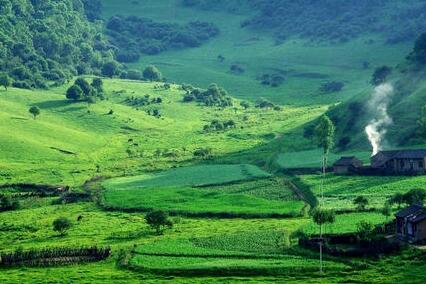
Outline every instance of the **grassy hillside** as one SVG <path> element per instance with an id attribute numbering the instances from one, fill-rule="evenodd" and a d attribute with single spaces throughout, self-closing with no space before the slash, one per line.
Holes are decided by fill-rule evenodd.
<path id="1" fill-rule="evenodd" d="M 321 114 L 325 109 L 315 107 L 285 108 L 279 111 L 250 108 L 245 111 L 242 107 L 221 109 L 199 106 L 194 103 L 182 103 L 184 91 L 173 85 L 171 90 L 165 90 L 158 84 L 132 81 L 106 80 L 105 85 L 107 99 L 90 106 L 83 102 L 74 103 L 66 100 L 64 95 L 66 86 L 46 91 L 30 91 L 15 89 L 0 91 L 2 108 L 0 112 L 1 121 L 0 125 L 1 157 L 1 178 L 3 182 L 26 182 L 81 184 L 84 180 L 96 175 L 115 176 L 168 167 L 182 161 L 195 162 L 193 152 L 201 148 L 211 148 L 214 156 L 221 156 L 246 150 L 269 142 L 282 133 L 296 128 Z M 203 126 L 215 119 L 222 121 L 232 119 L 236 122 L 237 128 L 217 132 L 204 133 Z M 162 104 L 143 106 L 128 105 L 127 99 L 131 97 L 143 97 L 148 94 L 153 98 L 162 98 Z M 34 121 L 27 109 L 36 104 L 41 110 L 41 115 Z M 158 108 L 162 117 L 158 118 L 146 113 Z"/>
<path id="2" fill-rule="evenodd" d="M 361 37 L 343 44 L 315 43 L 295 38 L 281 44 L 277 44 L 272 34 L 267 31 L 260 32 L 241 28 L 241 23 L 248 18 L 250 14 L 246 15 L 217 11 L 202 10 L 184 7 L 176 0 L 134 2 L 127 0 L 119 3 L 115 1 L 103 0 L 105 19 L 117 14 L 141 16 L 163 22 L 186 23 L 188 19 L 201 21 L 208 19 L 219 27 L 220 34 L 199 48 L 171 51 L 152 56 L 144 55 L 138 64 L 131 64 L 132 68 L 140 68 L 150 63 L 159 67 L 170 81 L 190 83 L 199 86 L 206 86 L 213 82 L 218 82 L 236 97 L 254 100 L 262 96 L 282 104 L 326 104 L 344 101 L 369 88 L 367 82 L 375 66 L 386 64 L 394 65 L 400 62 L 408 52 L 411 44 L 386 45 L 374 35 Z M 265 74 L 279 75 L 286 79 L 280 87 L 263 86 L 258 78 Z M 345 83 L 343 90 L 337 93 L 323 94 L 319 90 L 322 84 L 329 81 L 340 81 Z M 230 69 L 233 64 L 242 68 L 244 72 L 237 74 Z M 364 70 L 362 62 L 369 62 L 370 68 Z M 224 61 L 217 60 L 219 55 L 224 57 Z"/>

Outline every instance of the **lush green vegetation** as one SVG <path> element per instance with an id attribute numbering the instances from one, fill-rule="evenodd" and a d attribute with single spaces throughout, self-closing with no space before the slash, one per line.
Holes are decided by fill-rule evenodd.
<path id="1" fill-rule="evenodd" d="M 213 24 L 199 21 L 191 22 L 184 26 L 180 26 L 179 24 L 157 23 L 151 20 L 133 16 L 129 17 L 113 16 L 108 21 L 106 25 L 108 35 L 112 44 L 118 48 L 117 59 L 122 62 L 131 62 L 138 61 L 142 53 L 147 54 L 157 54 L 166 50 L 175 48 L 192 47 L 197 47 L 210 38 L 216 36 L 219 32 L 218 28 Z"/>
<path id="2" fill-rule="evenodd" d="M 395 122 L 388 130 L 389 146 L 424 145 L 425 66 L 426 36 L 420 36 L 415 43 L 411 42 L 423 28 L 425 5 L 418 0 L 402 1 L 348 1 L 336 7 L 337 1 L 295 1 L 112 0 L 35 1 L 22 0 L 0 0 L 0 145 L 0 259 L 0 283 L 84 282 L 91 283 L 199 283 L 269 282 L 274 283 L 390 283 L 425 283 L 425 252 L 411 247 L 390 255 L 355 257 L 324 255 L 325 273 L 319 273 L 319 259 L 316 243 L 309 249 L 298 245 L 298 240 L 314 240 L 320 233 L 354 237 L 359 245 L 382 236 L 398 207 L 425 200 L 424 177 L 380 177 L 327 175 L 324 183 L 325 207 L 320 206 L 321 164 L 325 154 L 329 165 L 342 155 L 355 155 L 368 163 L 371 154 L 363 130 L 372 110 L 364 105 L 375 86 L 390 79 L 395 90 L 388 111 Z M 43 90 L 25 90 L 21 88 L 47 88 Z M 339 249 L 343 252 L 349 247 L 343 244 Z"/>
<path id="3" fill-rule="evenodd" d="M 1 2 L 0 15 L 0 71 L 7 72 L 13 80 L 13 86 L 20 88 L 48 88 L 50 82 L 61 84 L 78 74 L 85 74 L 92 73 L 99 74 L 104 64 L 113 60 L 113 54 L 105 38 L 99 32 L 101 28 L 86 21 L 84 6 L 81 1 L 17 1 L 5 0 Z"/>

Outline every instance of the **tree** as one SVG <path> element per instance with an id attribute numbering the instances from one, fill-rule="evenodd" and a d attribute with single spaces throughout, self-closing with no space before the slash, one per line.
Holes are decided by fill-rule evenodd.
<path id="1" fill-rule="evenodd" d="M 326 114 L 320 118 L 319 123 L 315 126 L 314 131 L 314 135 L 317 141 L 319 147 L 321 147 L 323 151 L 322 166 L 322 180 L 320 190 L 321 188 L 321 206 L 325 205 L 324 204 L 324 183 L 326 176 L 327 161 L 329 152 L 332 147 L 333 147 L 334 143 L 335 127 L 332 122 Z M 322 239 L 322 223 L 318 223 L 320 226 L 320 236 L 321 240 L 320 245 L 320 271 L 323 272 L 322 255 L 322 248 L 323 244 Z"/>
<path id="2" fill-rule="evenodd" d="M 171 228 L 173 225 L 172 221 L 170 220 L 166 212 L 159 210 L 155 210 L 157 211 L 152 211 L 146 214 L 145 219 L 148 225 L 153 229 L 155 229 L 157 235 L 161 235 L 163 232 L 165 227 L 167 227 Z"/>
<path id="3" fill-rule="evenodd" d="M 53 221 L 53 230 L 57 232 L 62 236 L 64 236 L 69 229 L 70 229 L 72 225 L 70 220 L 67 218 L 63 217 L 59 217 Z"/>
<path id="4" fill-rule="evenodd" d="M 384 206 L 381 211 L 382 214 L 386 217 L 386 221 L 387 221 L 389 217 L 390 217 L 392 213 L 392 209 L 390 204 L 388 203 L 390 202 L 385 202 Z"/>
<path id="5" fill-rule="evenodd" d="M 426 197 L 426 191 L 423 189 L 415 188 L 417 189 L 413 189 L 408 192 L 404 194 L 403 198 L 404 202 L 408 205 L 419 204 L 423 204 Z"/>
<path id="6" fill-rule="evenodd" d="M 364 196 L 359 196 L 354 199 L 353 204 L 356 205 L 358 211 L 364 211 L 369 202 L 368 199 Z"/>
<path id="7" fill-rule="evenodd" d="M 400 206 L 405 202 L 404 199 L 404 195 L 401 193 L 395 193 L 391 198 L 390 196 L 389 203 L 390 204 L 396 204 L 398 205 L 398 209 L 402 207 Z"/>
<path id="8" fill-rule="evenodd" d="M 83 78 L 77 78 L 74 84 L 74 85 L 79 86 L 82 91 L 84 96 L 87 97 L 92 96 L 93 94 L 93 89 L 91 85 Z"/>
<path id="9" fill-rule="evenodd" d="M 33 115 L 34 121 L 39 114 L 40 116 L 41 111 L 39 107 L 35 106 L 32 106 L 31 108 L 30 106 L 29 113 Z"/>
<path id="10" fill-rule="evenodd" d="M 93 96 L 91 96 L 86 99 L 86 100 L 88 107 L 89 110 L 91 105 L 96 103 L 96 98 Z"/>
<path id="11" fill-rule="evenodd" d="M 326 169 L 327 165 L 327 160 L 330 149 L 333 147 L 334 143 L 335 127 L 333 123 L 327 115 L 323 115 L 320 119 L 318 123 L 314 129 L 314 133 L 318 146 L 322 148 L 323 152 L 322 164 L 322 168 L 323 178 L 325 178 Z M 323 183 L 321 189 L 321 197 L 323 200 Z"/>
<path id="12" fill-rule="evenodd" d="M 374 239 L 375 235 L 375 228 L 373 224 L 369 222 L 365 221 L 362 221 L 357 224 L 357 231 L 359 239 L 363 241 L 370 241 Z"/>
<path id="13" fill-rule="evenodd" d="M 106 63 L 105 63 L 102 68 L 102 73 L 103 75 L 111 78 L 117 75 L 118 75 L 119 71 L 119 64 L 115 61 L 111 61 Z"/>
<path id="14" fill-rule="evenodd" d="M 387 66 L 382 66 L 377 68 L 373 74 L 372 79 L 371 81 L 372 85 L 377 86 L 381 84 L 385 83 L 385 82 L 387 78 L 392 72 L 392 68 L 391 68 Z"/>
<path id="15" fill-rule="evenodd" d="M 329 223 L 331 224 L 335 222 L 335 215 L 334 211 L 330 210 L 327 210 L 320 207 L 319 207 L 315 209 L 314 210 L 312 214 L 313 221 L 318 225 L 319 225 L 320 231 L 320 272 L 324 271 L 323 270 L 323 260 L 322 256 L 323 240 L 323 225 Z"/>
<path id="16" fill-rule="evenodd" d="M 92 81 L 91 86 L 99 93 L 103 93 L 104 91 L 103 86 L 103 82 L 101 78 L 94 78 Z"/>
<path id="17" fill-rule="evenodd" d="M 80 87 L 76 85 L 72 85 L 67 91 L 66 94 L 66 98 L 71 100 L 78 101 L 76 100 L 81 100 L 83 96 L 83 92 L 81 88 Z"/>
<path id="18" fill-rule="evenodd" d="M 161 73 L 155 66 L 151 65 L 149 66 L 147 66 L 143 72 L 143 76 L 146 80 L 153 81 L 159 81 L 162 79 L 162 75 Z"/>
<path id="19" fill-rule="evenodd" d="M 12 82 L 12 79 L 7 75 L 9 74 L 4 73 L 0 73 L 0 86 L 3 86 L 7 92 L 8 87 L 11 86 Z"/>
<path id="20" fill-rule="evenodd" d="M 241 101 L 240 103 L 241 107 L 245 108 L 243 109 L 248 109 L 250 106 L 250 104 L 246 101 Z"/>

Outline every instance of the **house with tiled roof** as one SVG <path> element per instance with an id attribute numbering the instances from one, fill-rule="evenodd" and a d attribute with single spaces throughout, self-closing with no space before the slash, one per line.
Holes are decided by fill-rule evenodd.
<path id="1" fill-rule="evenodd" d="M 333 164 L 333 171 L 337 174 L 345 174 L 353 172 L 357 169 L 363 166 L 363 162 L 355 157 L 356 156 L 352 156 L 348 157 L 342 157 Z"/>
<path id="2" fill-rule="evenodd" d="M 388 174 L 426 174 L 426 149 L 414 149 L 410 150 L 405 150 L 383 151 L 379 152 L 371 158 L 371 166 L 372 168 Z"/>
<path id="3" fill-rule="evenodd" d="M 413 243 L 422 242 L 426 242 L 426 208 L 418 203 L 400 211 L 396 214 L 397 236 L 399 239 Z"/>

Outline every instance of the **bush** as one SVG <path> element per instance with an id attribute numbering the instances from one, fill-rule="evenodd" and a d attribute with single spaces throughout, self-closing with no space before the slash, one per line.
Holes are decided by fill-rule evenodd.
<path id="1" fill-rule="evenodd" d="M 343 88 L 345 84 L 343 82 L 331 81 L 332 82 L 327 82 L 322 84 L 320 88 L 320 91 L 324 93 L 329 93 L 340 92 Z"/>
<path id="2" fill-rule="evenodd" d="M 57 232 L 62 236 L 64 236 L 69 229 L 70 229 L 72 225 L 70 220 L 64 217 L 59 217 L 53 221 L 53 230 Z"/>
<path id="3" fill-rule="evenodd" d="M 161 81 L 162 79 L 162 75 L 161 73 L 155 66 L 151 65 L 147 67 L 146 67 L 144 71 L 143 72 L 143 76 L 146 80 L 153 81 Z"/>
<path id="4" fill-rule="evenodd" d="M 358 210 L 360 211 L 364 211 L 369 202 L 367 198 L 363 196 L 359 196 L 355 198 L 353 202 L 357 207 Z"/>
<path id="5" fill-rule="evenodd" d="M 152 211 L 146 214 L 145 219 L 146 223 L 153 229 L 155 229 L 157 235 L 159 235 L 163 234 L 164 230 L 166 227 L 170 228 L 174 227 L 172 222 L 164 211 L 158 210 L 156 211 Z"/>
<path id="6" fill-rule="evenodd" d="M 13 199 L 9 196 L 4 195 L 0 195 L 0 212 L 5 211 L 11 211 L 16 210 L 20 208 L 20 205 L 18 201 L 16 200 L 11 200 Z"/>

